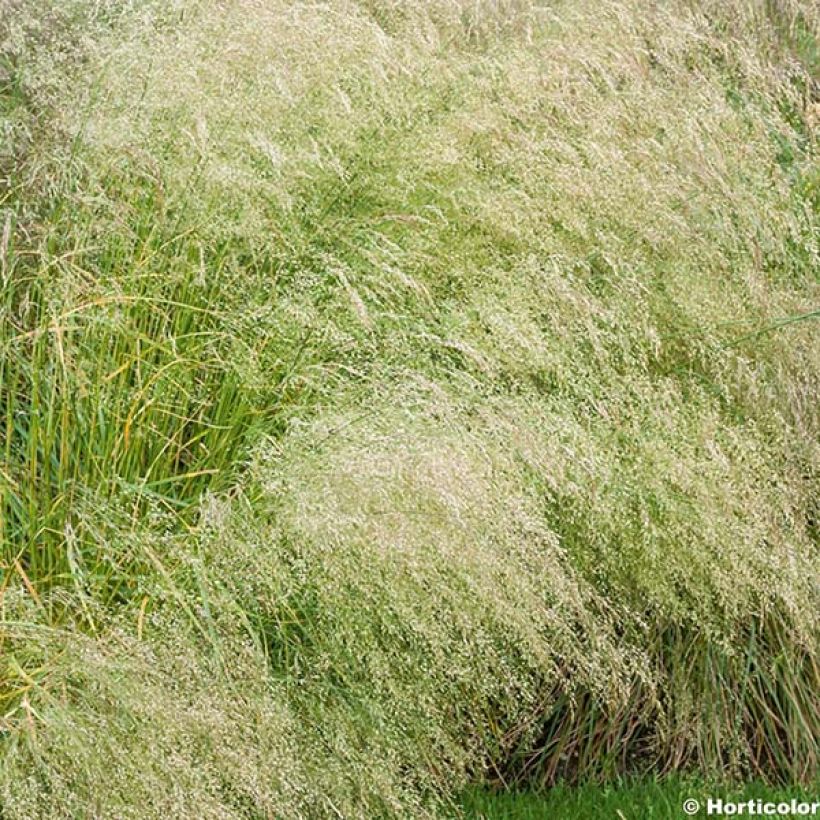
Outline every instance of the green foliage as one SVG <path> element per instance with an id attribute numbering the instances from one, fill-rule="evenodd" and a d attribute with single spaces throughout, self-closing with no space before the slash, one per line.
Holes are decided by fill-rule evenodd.
<path id="1" fill-rule="evenodd" d="M 820 496 L 820 381 L 815 78 L 816 11 L 807 3 L 506 2 L 89 2 L 11 4 L 0 22 L 0 797 L 5 817 L 429 816 L 459 813 L 454 797 L 469 781 L 520 788 L 692 771 L 714 778 L 813 783 L 818 773 L 818 503 Z"/>
<path id="2" fill-rule="evenodd" d="M 661 782 L 651 780 L 620 782 L 605 786 L 591 784 L 580 787 L 559 786 L 544 793 L 496 793 L 475 791 L 468 794 L 464 801 L 465 816 L 477 820 L 549 820 L 596 820 L 602 816 L 623 818 L 630 820 L 678 820 L 687 816 L 682 809 L 685 800 L 696 799 L 701 807 L 698 816 L 705 816 L 708 798 L 740 803 L 758 799 L 767 802 L 789 802 L 793 799 L 809 803 L 816 802 L 816 791 L 807 788 L 793 787 L 788 789 L 767 787 L 763 784 L 752 782 L 734 789 L 719 785 L 712 785 L 699 781 L 673 779 Z"/>

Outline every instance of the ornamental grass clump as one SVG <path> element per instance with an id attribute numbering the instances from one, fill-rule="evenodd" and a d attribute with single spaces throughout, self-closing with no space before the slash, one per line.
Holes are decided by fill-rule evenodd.
<path id="1" fill-rule="evenodd" d="M 54 4 L 6 0 L 0 15 L 0 796 L 3 817 L 293 817 L 456 816 L 455 795 L 469 783 L 517 787 L 673 773 L 811 784 L 818 776 L 818 501 L 820 497 L 820 386 L 817 11 L 811 3 L 465 2 L 255 2 L 251 0 Z"/>

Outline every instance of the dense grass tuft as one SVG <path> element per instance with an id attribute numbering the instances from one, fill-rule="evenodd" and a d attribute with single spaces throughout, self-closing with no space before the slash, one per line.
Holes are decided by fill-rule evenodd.
<path id="1" fill-rule="evenodd" d="M 348 817 L 457 815 L 466 783 L 522 788 L 684 772 L 736 781 L 752 777 L 789 787 L 818 778 L 818 500 L 820 496 L 820 248 L 818 244 L 818 14 L 812 2 L 482 2 L 111 1 L 6 0 L 0 15 L 0 798 L 4 817 Z"/>

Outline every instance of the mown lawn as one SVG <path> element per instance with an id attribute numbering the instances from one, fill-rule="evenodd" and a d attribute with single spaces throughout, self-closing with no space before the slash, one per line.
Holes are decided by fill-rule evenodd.
<path id="1" fill-rule="evenodd" d="M 688 817 L 707 817 L 707 798 L 720 799 L 726 802 L 744 803 L 750 800 L 778 803 L 794 799 L 808 803 L 820 800 L 820 787 L 772 787 L 755 781 L 737 788 L 730 788 L 676 778 L 664 781 L 648 780 L 603 786 L 593 784 L 577 787 L 561 786 L 541 792 L 492 792 L 484 790 L 473 790 L 465 796 L 463 803 L 466 817 L 487 820 L 513 818 L 517 820 L 540 820 L 544 818 L 580 820 L 606 818 L 621 820 L 663 820 Z M 689 816 L 683 809 L 684 802 L 697 799 L 700 808 Z"/>

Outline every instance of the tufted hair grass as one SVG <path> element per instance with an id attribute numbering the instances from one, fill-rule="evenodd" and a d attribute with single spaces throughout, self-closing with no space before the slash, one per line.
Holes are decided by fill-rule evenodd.
<path id="1" fill-rule="evenodd" d="M 4 0 L 0 25 L 0 796 L 3 817 L 349 817 L 458 815 L 453 797 L 469 782 L 514 787 L 668 774 L 810 783 L 818 777 L 818 503 L 820 484 L 817 10 L 804 1 L 692 3 L 479 1 L 309 3 L 199 0 L 53 3 Z"/>

